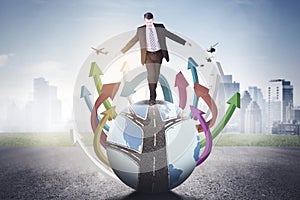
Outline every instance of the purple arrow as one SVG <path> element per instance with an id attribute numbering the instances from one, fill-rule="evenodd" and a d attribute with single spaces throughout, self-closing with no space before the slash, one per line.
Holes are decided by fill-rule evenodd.
<path id="1" fill-rule="evenodd" d="M 184 109 L 186 105 L 187 99 L 187 93 L 186 89 L 189 84 L 188 83 L 181 71 L 176 75 L 175 86 L 176 87 L 178 87 L 179 93 L 179 107 L 182 109 Z"/>
<path id="2" fill-rule="evenodd" d="M 190 106 L 191 112 L 194 120 L 199 120 L 200 123 L 203 128 L 203 129 L 205 133 L 206 140 L 206 144 L 205 148 L 203 152 L 199 158 L 196 164 L 196 166 L 200 165 L 202 163 L 206 160 L 210 153 L 212 148 L 212 136 L 209 128 L 202 115 L 205 114 L 204 112 L 200 110 L 193 106 Z"/>

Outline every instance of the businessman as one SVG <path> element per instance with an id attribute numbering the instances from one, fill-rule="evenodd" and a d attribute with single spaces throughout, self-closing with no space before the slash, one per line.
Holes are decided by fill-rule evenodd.
<path id="1" fill-rule="evenodd" d="M 142 65 L 146 65 L 147 73 L 147 78 L 150 92 L 150 96 L 149 105 L 153 105 L 156 104 L 156 93 L 157 83 L 159 78 L 160 70 L 163 58 L 168 62 L 169 60 L 169 56 L 166 44 L 166 37 L 180 44 L 185 45 L 191 46 L 191 44 L 180 37 L 170 32 L 165 28 L 163 24 L 154 23 L 153 14 L 147 11 L 144 16 L 145 25 L 138 27 L 136 33 L 133 37 L 122 49 L 122 53 L 126 53 L 131 47 L 139 41 L 140 45 L 141 55 L 141 61 Z"/>

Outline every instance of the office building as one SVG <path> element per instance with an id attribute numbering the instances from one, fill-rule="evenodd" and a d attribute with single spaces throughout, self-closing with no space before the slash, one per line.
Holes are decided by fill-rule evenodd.
<path id="1" fill-rule="evenodd" d="M 57 126 L 56 123 L 61 123 L 61 102 L 57 96 L 57 87 L 48 84 L 50 83 L 43 78 L 37 78 L 33 80 L 33 100 L 27 103 L 26 112 L 29 113 L 31 117 L 28 119 L 28 123 L 26 129 L 31 130 L 48 131 L 55 130 Z"/>
<path id="2" fill-rule="evenodd" d="M 225 75 L 222 77 L 225 93 L 225 99 L 230 99 L 235 93 L 240 91 L 240 83 L 234 81 L 233 83 L 232 79 L 232 75 Z"/>
<path id="3" fill-rule="evenodd" d="M 252 99 L 248 91 L 244 91 L 244 92 L 241 99 L 240 104 L 241 102 L 240 111 L 240 131 L 241 133 L 245 133 L 245 120 L 246 110 L 248 106 L 252 100 Z"/>
<path id="4" fill-rule="evenodd" d="M 293 86 L 292 86 L 290 81 L 286 81 L 283 79 L 277 79 L 275 80 L 270 80 L 268 85 L 268 89 L 267 91 L 268 95 L 267 99 L 268 105 L 267 109 L 268 119 L 268 131 L 272 133 L 272 126 L 274 122 L 287 122 L 287 114 L 286 116 L 287 107 L 289 104 L 293 105 Z"/>
<path id="5" fill-rule="evenodd" d="M 225 100 L 229 100 L 235 93 L 240 92 L 240 84 L 232 80 L 232 75 L 223 75 L 221 81 L 222 79 L 221 84 L 223 84 L 225 97 Z M 233 115 L 230 121 L 226 127 L 226 132 L 238 132 L 240 129 L 240 112 L 238 108 Z"/>
<path id="6" fill-rule="evenodd" d="M 251 102 L 247 107 L 245 115 L 245 133 L 262 133 L 262 117 L 261 110 L 256 101 L 251 101 Z"/>
<path id="7" fill-rule="evenodd" d="M 251 86 L 247 88 L 251 96 L 253 102 L 254 101 L 255 101 L 259 107 L 261 111 L 261 133 L 267 133 L 267 105 L 265 100 L 263 96 L 262 90 L 256 86 Z"/>

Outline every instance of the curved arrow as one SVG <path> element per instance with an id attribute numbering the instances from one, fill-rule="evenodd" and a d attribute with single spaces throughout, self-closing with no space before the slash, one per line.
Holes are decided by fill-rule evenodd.
<path id="1" fill-rule="evenodd" d="M 199 66 L 192 57 L 189 57 L 188 60 L 188 69 L 190 69 L 192 73 L 193 78 L 193 82 L 196 83 L 198 83 L 199 82 L 198 77 L 197 71 L 196 68 L 197 67 Z"/>
<path id="2" fill-rule="evenodd" d="M 128 97 L 136 92 L 135 89 L 141 82 L 147 78 L 147 72 L 142 72 L 144 73 L 141 73 L 134 78 L 130 81 L 126 81 L 123 88 L 121 92 L 121 96 L 124 97 Z"/>
<path id="3" fill-rule="evenodd" d="M 236 92 L 227 102 L 229 104 L 230 104 L 225 114 L 219 123 L 216 127 L 212 132 L 212 138 L 214 139 L 224 128 L 232 116 L 236 108 L 236 107 L 240 108 L 240 93 Z M 202 140 L 204 141 L 201 141 L 200 146 L 202 147 L 206 145 L 206 140 Z"/>
<path id="4" fill-rule="evenodd" d="M 210 130 L 207 125 L 202 115 L 205 114 L 205 113 L 193 106 L 190 106 L 192 114 L 194 120 L 199 120 L 200 123 L 204 130 L 207 143 L 203 152 L 199 158 L 196 164 L 196 166 L 198 166 L 205 161 L 208 157 L 211 151 L 212 147 L 212 136 Z M 201 144 L 200 145 L 201 147 Z"/>
<path id="5" fill-rule="evenodd" d="M 124 97 L 128 97 L 136 92 L 135 89 L 141 82 L 147 78 L 147 72 L 144 72 L 138 75 L 130 81 L 125 81 L 125 83 L 123 88 L 121 92 L 121 96 Z M 164 97 L 165 100 L 170 102 L 173 103 L 172 94 L 167 80 L 164 76 L 160 74 L 159 78 L 159 82 L 163 91 Z"/>
<path id="6" fill-rule="evenodd" d="M 102 113 L 100 114 L 104 115 L 104 116 L 100 122 L 96 130 L 94 137 L 93 144 L 94 150 L 97 156 L 103 163 L 109 167 L 111 167 L 110 166 L 109 162 L 107 158 L 103 153 L 101 150 L 100 141 L 102 137 L 100 136 L 104 135 L 102 130 L 107 120 L 111 121 L 114 117 L 115 110 L 115 106 L 114 106 Z"/>
<path id="7" fill-rule="evenodd" d="M 166 101 L 167 101 L 171 103 L 173 103 L 173 101 L 172 92 L 171 92 L 169 84 L 166 78 L 161 74 L 159 76 L 159 82 L 161 86 L 163 93 L 165 102 Z"/>
<path id="8" fill-rule="evenodd" d="M 181 71 L 176 75 L 175 86 L 176 87 L 178 87 L 179 93 L 179 106 L 183 111 L 186 106 L 187 100 L 187 91 L 186 89 L 189 84 L 188 83 Z"/>
<path id="9" fill-rule="evenodd" d="M 110 97 L 112 99 L 113 99 L 118 90 L 120 83 L 110 83 L 112 84 L 107 84 L 103 85 L 102 92 L 102 93 L 97 99 L 94 105 L 91 115 L 91 124 L 93 132 L 96 133 L 96 128 L 97 130 L 98 124 L 97 111 L 100 106 L 106 99 Z M 101 136 L 100 141 L 103 147 L 106 148 L 106 141 L 107 135 L 105 134 L 101 134 Z"/>
<path id="10" fill-rule="evenodd" d="M 84 98 L 85 101 L 90 111 L 92 111 L 93 107 L 92 103 L 89 97 L 91 94 L 87 88 L 83 85 L 82 87 L 81 85 L 81 93 L 80 98 Z"/>
<path id="11" fill-rule="evenodd" d="M 83 85 L 81 88 L 81 96 L 79 97 L 84 98 L 85 101 L 90 111 L 91 113 L 93 109 L 93 107 L 92 103 L 89 97 L 91 94 L 85 86 Z M 109 131 L 109 127 L 110 128 L 107 124 L 105 124 L 104 129 L 107 131 Z M 98 115 L 97 114 L 98 121 L 101 121 L 101 117 Z"/>
<path id="12" fill-rule="evenodd" d="M 218 113 L 217 107 L 214 101 L 209 94 L 209 89 L 197 83 L 195 84 L 194 85 L 194 89 L 197 96 L 198 97 L 203 99 L 208 106 L 210 110 L 212 113 L 212 117 L 207 123 L 210 129 L 215 123 Z M 200 125 L 197 125 L 198 132 L 202 132 L 203 131 L 203 127 L 199 124 Z"/>
<path id="13" fill-rule="evenodd" d="M 196 67 L 198 67 L 199 66 L 192 57 L 189 57 L 188 60 L 188 69 L 190 69 L 192 73 L 193 81 L 195 83 L 199 83 L 197 71 Z M 193 105 L 195 107 L 197 107 L 198 103 L 198 99 L 199 100 L 196 94 L 194 94 L 194 98 Z"/>
<path id="14" fill-rule="evenodd" d="M 104 74 L 103 73 L 99 67 L 96 62 L 92 62 L 91 65 L 90 74 L 89 72 L 89 77 L 93 77 L 94 81 L 95 84 L 99 95 L 101 94 L 102 86 L 103 88 L 102 82 L 100 76 Z M 109 101 L 107 100 L 103 102 L 105 108 L 108 109 L 112 106 L 111 105 Z"/>

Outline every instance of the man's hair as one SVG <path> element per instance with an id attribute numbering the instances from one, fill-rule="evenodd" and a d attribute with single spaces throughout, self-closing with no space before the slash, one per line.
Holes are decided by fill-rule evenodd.
<path id="1" fill-rule="evenodd" d="M 153 19 L 153 14 L 150 12 L 148 12 L 144 14 L 144 18 L 149 19 L 147 20 Z"/>

